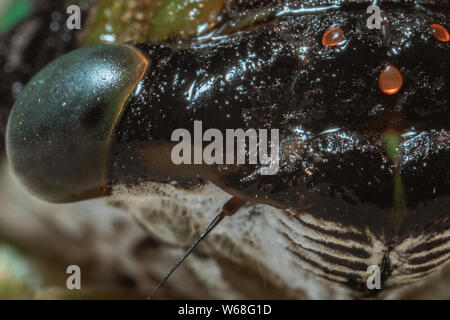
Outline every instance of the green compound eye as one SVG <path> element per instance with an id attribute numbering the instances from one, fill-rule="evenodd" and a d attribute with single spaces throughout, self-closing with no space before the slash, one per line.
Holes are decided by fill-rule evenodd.
<path id="1" fill-rule="evenodd" d="M 106 166 L 112 135 L 128 99 L 144 76 L 149 65 L 149 61 L 139 50 L 127 45 L 97 45 L 76 50 L 63 56 L 51 63 L 42 70 L 26 85 L 14 106 L 8 122 L 6 143 L 8 160 L 17 175 L 33 194 L 45 200 L 53 202 L 67 202 L 87 199 L 104 195 L 106 191 Z"/>

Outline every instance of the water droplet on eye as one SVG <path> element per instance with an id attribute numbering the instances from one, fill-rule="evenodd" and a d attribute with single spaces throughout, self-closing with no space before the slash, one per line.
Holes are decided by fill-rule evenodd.
<path id="1" fill-rule="evenodd" d="M 438 40 L 442 42 L 449 42 L 450 40 L 450 35 L 446 28 L 438 24 L 431 24 L 430 27 L 430 29 L 434 37 Z"/>
<path id="2" fill-rule="evenodd" d="M 334 46 L 340 43 L 344 40 L 344 32 L 341 28 L 337 27 L 329 29 L 325 32 L 323 36 L 322 41 L 323 46 Z"/>
<path id="3" fill-rule="evenodd" d="M 380 89 L 384 94 L 391 95 L 396 94 L 401 88 L 403 84 L 403 78 L 401 73 L 397 67 L 391 64 L 389 64 L 381 71 L 378 83 Z"/>

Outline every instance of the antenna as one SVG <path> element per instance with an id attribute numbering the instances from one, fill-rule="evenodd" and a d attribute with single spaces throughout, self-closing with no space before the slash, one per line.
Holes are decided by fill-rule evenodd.
<path id="1" fill-rule="evenodd" d="M 169 272 L 155 288 L 151 292 L 147 298 L 147 300 L 151 300 L 153 296 L 167 281 L 173 273 L 190 254 L 203 239 L 227 216 L 230 216 L 237 212 L 242 206 L 246 201 L 242 200 L 237 197 L 232 197 L 224 204 L 222 210 L 213 220 L 209 225 L 201 234 L 197 239 L 172 268 Z"/>

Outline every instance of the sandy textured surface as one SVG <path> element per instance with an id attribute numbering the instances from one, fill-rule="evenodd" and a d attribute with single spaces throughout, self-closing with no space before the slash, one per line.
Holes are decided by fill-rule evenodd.
<path id="1" fill-rule="evenodd" d="M 52 285 L 64 288 L 67 265 L 78 264 L 82 270 L 82 288 L 116 288 L 126 291 L 134 297 L 144 297 L 168 271 L 178 258 L 219 211 L 230 196 L 213 185 L 208 185 L 194 192 L 179 191 L 170 185 L 163 186 L 149 183 L 132 188 L 117 186 L 111 198 L 64 205 L 47 204 L 28 195 L 6 168 L 2 166 L 0 184 L 0 235 L 44 263 Z M 314 237 L 315 233 L 296 222 L 295 214 L 258 204 L 248 204 L 232 217 L 226 218 L 190 256 L 158 294 L 158 298 L 253 299 L 357 298 L 361 296 L 343 286 L 320 278 L 313 266 L 301 262 L 296 253 L 295 243 L 312 250 L 330 250 L 308 241 L 308 237 Z M 439 269 L 424 281 L 397 289 L 381 290 L 379 298 L 450 298 L 450 272 L 448 264 L 443 270 Z M 377 243 L 371 249 L 374 253 L 364 263 L 378 263 Z M 303 214 L 300 219 L 313 219 Z M 366 272 L 360 272 L 362 278 L 367 276 Z M 346 266 L 340 266 L 344 272 Z"/>

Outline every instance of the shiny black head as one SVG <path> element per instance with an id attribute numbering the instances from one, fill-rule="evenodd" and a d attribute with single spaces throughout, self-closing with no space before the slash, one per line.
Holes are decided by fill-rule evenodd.
<path id="1" fill-rule="evenodd" d="M 225 23 L 211 38 L 191 39 L 178 43 L 119 46 L 131 55 L 117 60 L 111 47 L 96 47 L 103 59 L 92 59 L 88 48 L 61 59 L 69 72 L 58 73 L 56 67 L 48 67 L 37 77 L 46 83 L 41 86 L 34 78 L 19 99 L 10 120 L 8 143 L 9 156 L 15 170 L 35 192 L 41 190 L 44 198 L 58 202 L 103 194 L 96 187 L 105 183 L 106 157 L 112 156 L 111 175 L 121 183 L 146 179 L 162 182 L 179 181 L 191 185 L 210 180 L 231 193 L 253 200 L 312 214 L 318 217 L 364 229 L 368 226 L 377 234 L 389 233 L 395 239 L 400 231 L 421 233 L 420 226 L 429 222 L 437 229 L 447 217 L 450 198 L 449 171 L 450 50 L 445 34 L 450 28 L 449 9 L 441 2 L 380 1 L 382 22 L 379 29 L 368 29 L 366 8 L 373 1 L 318 1 L 292 2 L 266 1 L 248 6 L 237 0 L 229 9 L 230 27 Z M 215 128 L 223 132 L 227 129 L 280 129 L 280 170 L 275 176 L 261 176 L 258 166 L 220 167 L 203 171 L 192 165 L 181 169 L 172 164 L 170 159 L 171 135 L 178 127 L 192 130 L 195 119 L 202 121 L 204 130 Z M 104 63 L 113 64 L 114 72 L 123 72 L 129 81 L 107 88 L 100 75 L 86 86 L 82 71 L 93 72 Z M 256 6 L 258 10 L 272 9 L 253 25 L 243 24 L 243 31 L 235 32 L 236 20 L 243 19 L 238 7 L 244 12 L 254 12 Z M 143 82 L 141 93 L 127 100 L 141 78 Z M 141 57 L 143 52 L 152 58 L 151 73 Z M 70 111 L 61 106 L 66 99 L 71 103 Z M 85 183 L 78 172 L 90 177 Z M 77 89 L 76 82 L 83 84 L 82 90 Z M 102 75 L 108 77 L 108 67 Z M 113 131 L 115 136 L 109 148 Z"/>

